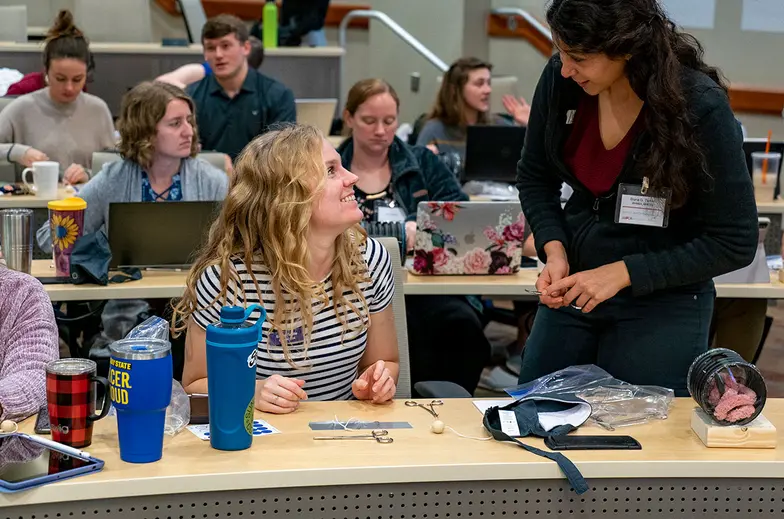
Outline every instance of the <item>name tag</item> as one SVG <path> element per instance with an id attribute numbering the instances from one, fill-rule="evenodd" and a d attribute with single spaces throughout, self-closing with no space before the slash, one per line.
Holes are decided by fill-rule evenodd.
<path id="1" fill-rule="evenodd" d="M 393 207 L 383 206 L 379 205 L 376 209 L 377 222 L 405 222 L 406 216 L 402 209 L 399 207 Z"/>
<path id="2" fill-rule="evenodd" d="M 671 190 L 667 188 L 658 190 L 654 193 L 649 191 L 641 185 L 625 184 L 620 183 L 616 206 L 615 223 L 664 228 L 667 228 L 671 202 Z"/>

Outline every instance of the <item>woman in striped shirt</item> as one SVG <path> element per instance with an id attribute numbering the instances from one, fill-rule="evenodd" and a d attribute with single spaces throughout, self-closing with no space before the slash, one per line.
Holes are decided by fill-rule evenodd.
<path id="1" fill-rule="evenodd" d="M 175 308 L 174 332 L 187 329 L 183 385 L 188 393 L 207 393 L 206 326 L 218 321 L 221 306 L 262 304 L 267 312 L 257 356 L 256 408 L 269 413 L 287 413 L 296 410 L 301 400 L 341 400 L 353 398 L 380 403 L 393 399 L 399 369 L 397 343 L 391 304 L 394 288 L 391 258 L 381 243 L 367 237 L 359 225 L 363 215 L 354 198 L 353 186 L 358 178 L 342 167 L 339 155 L 314 127 L 291 126 L 256 137 L 240 154 L 222 211 L 211 230 L 209 240 L 189 274 L 185 294 Z M 251 320 L 259 318 L 259 312 L 252 313 Z"/>

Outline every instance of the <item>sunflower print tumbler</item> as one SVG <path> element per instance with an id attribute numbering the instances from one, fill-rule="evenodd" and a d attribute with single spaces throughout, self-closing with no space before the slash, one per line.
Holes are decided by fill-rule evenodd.
<path id="1" fill-rule="evenodd" d="M 75 242 L 82 235 L 84 218 L 84 212 L 87 206 L 86 200 L 77 197 L 73 197 L 60 200 L 48 202 L 51 231 L 53 255 L 57 277 L 70 277 L 70 256 Z"/>

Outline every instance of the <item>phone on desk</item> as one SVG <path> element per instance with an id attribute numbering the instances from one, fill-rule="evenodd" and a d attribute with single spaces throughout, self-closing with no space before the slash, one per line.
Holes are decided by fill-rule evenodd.
<path id="1" fill-rule="evenodd" d="M 190 404 L 190 419 L 189 424 L 194 425 L 201 425 L 209 423 L 209 415 L 208 394 L 189 394 Z"/>
<path id="2" fill-rule="evenodd" d="M 48 406 L 44 405 L 43 407 L 39 409 L 34 427 L 34 433 L 42 435 L 47 434 L 51 434 L 50 421 L 50 417 L 48 411 Z"/>
<path id="3" fill-rule="evenodd" d="M 588 435 L 565 435 L 561 436 L 556 436 L 546 437 L 544 443 L 549 449 L 558 451 L 563 450 L 639 450 L 642 448 L 639 442 L 630 436 Z"/>

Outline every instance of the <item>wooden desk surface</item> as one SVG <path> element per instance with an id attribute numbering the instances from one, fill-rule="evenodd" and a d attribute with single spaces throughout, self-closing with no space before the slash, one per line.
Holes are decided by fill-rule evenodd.
<path id="1" fill-rule="evenodd" d="M 196 59 L 202 59 L 203 49 L 201 44 L 194 44 L 187 46 L 164 46 L 160 43 L 133 43 L 111 42 L 90 42 L 90 50 L 96 54 L 125 54 L 129 53 L 136 54 L 190 54 L 201 57 Z M 270 56 L 303 57 L 341 57 L 345 51 L 339 47 L 280 47 L 273 49 L 265 49 L 265 55 Z M 24 43 L 0 42 L 0 54 L 7 52 L 41 53 L 45 42 L 30 42 Z"/>
<path id="2" fill-rule="evenodd" d="M 2 195 L 0 198 L 0 209 L 17 208 L 26 208 L 30 209 L 43 208 L 47 208 L 47 204 L 54 199 L 39 197 L 35 195 Z M 72 188 L 60 187 L 58 190 L 58 195 L 57 200 L 63 199 L 68 197 L 75 196 L 75 192 Z"/>
<path id="3" fill-rule="evenodd" d="M 84 450 L 107 463 L 101 472 L 15 494 L 0 494 L 0 507 L 71 500 L 266 488 L 417 482 L 536 479 L 562 479 L 556 463 L 529 453 L 512 444 L 461 438 L 449 431 L 439 436 L 428 431 L 432 418 L 423 409 L 406 407 L 402 400 L 383 407 L 361 402 L 302 403 L 298 412 L 285 416 L 255 414 L 280 430 L 282 434 L 257 437 L 249 451 L 218 452 L 186 430 L 173 438 L 165 437 L 163 460 L 152 464 L 127 464 L 120 460 L 114 418 L 96 421 L 93 444 Z M 644 447 L 638 451 L 574 451 L 567 454 L 587 478 L 700 478 L 721 477 L 744 478 L 784 478 L 784 400 L 769 400 L 763 414 L 778 428 L 779 449 L 707 449 L 690 429 L 690 413 L 695 404 L 691 399 L 677 399 L 669 418 L 652 424 L 622 428 L 614 433 L 587 426 L 580 429 L 578 434 L 630 434 Z M 414 429 L 392 429 L 393 444 L 379 444 L 373 441 L 316 441 L 307 424 L 311 421 L 327 421 L 337 419 L 408 421 Z M 447 400 L 439 410 L 441 419 L 465 436 L 485 437 L 480 414 L 470 400 Z M 525 438 L 524 442 L 543 449 L 541 439 Z M 32 432 L 34 419 L 23 422 L 21 431 Z M 318 435 L 341 434 L 321 431 Z"/>
<path id="4" fill-rule="evenodd" d="M 537 274 L 536 270 L 522 270 L 518 274 L 510 276 L 418 276 L 406 271 L 404 281 L 404 292 L 408 295 L 432 295 L 436 294 L 457 295 L 476 295 L 496 297 L 534 298 L 526 291 L 534 289 Z M 168 298 L 179 297 L 184 289 L 186 272 L 144 271 L 142 280 L 104 286 L 89 285 L 49 284 L 44 286 L 52 301 L 74 301 L 102 299 L 149 298 Z M 769 299 L 784 299 L 784 286 L 773 273 L 770 284 L 720 284 L 716 285 L 718 297 Z M 34 260 L 31 274 L 36 277 L 50 277 L 54 275 L 51 260 Z"/>

